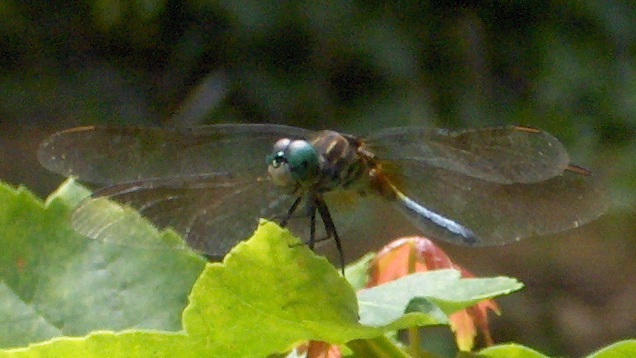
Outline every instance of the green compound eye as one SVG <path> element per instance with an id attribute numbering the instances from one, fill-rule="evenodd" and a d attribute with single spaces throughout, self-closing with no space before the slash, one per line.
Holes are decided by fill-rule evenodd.
<path id="1" fill-rule="evenodd" d="M 310 143 L 304 140 L 292 140 L 285 138 L 277 141 L 274 146 L 271 154 L 266 157 L 266 162 L 268 165 L 268 171 L 275 184 L 282 186 L 292 186 L 302 182 L 308 182 L 315 178 L 319 170 L 319 165 L 318 156 Z"/>
<path id="2" fill-rule="evenodd" d="M 305 140 L 294 140 L 288 145 L 286 152 L 286 158 L 292 177 L 298 181 L 304 181 L 309 180 L 315 177 L 319 170 L 319 161 L 317 153 L 311 144 Z"/>

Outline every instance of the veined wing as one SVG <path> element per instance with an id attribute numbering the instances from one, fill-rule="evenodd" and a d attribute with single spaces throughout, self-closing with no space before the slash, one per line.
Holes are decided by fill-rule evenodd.
<path id="1" fill-rule="evenodd" d="M 519 240 L 526 237 L 550 234 L 577 227 L 597 218 L 605 212 L 609 203 L 606 191 L 597 178 L 583 172 L 576 167 L 540 182 L 530 183 L 513 183 L 507 184 L 485 180 L 478 177 L 466 175 L 463 172 L 430 166 L 425 161 L 410 159 L 403 159 L 392 162 L 397 168 L 397 175 L 404 176 L 404 180 L 395 180 L 401 184 L 399 188 L 407 197 L 395 202 L 401 209 L 408 211 L 415 225 L 432 238 L 440 239 L 461 245 L 476 246 L 498 245 Z M 413 215 L 419 210 L 414 208 L 418 205 L 442 218 L 469 230 L 475 236 L 467 241 L 464 236 L 453 232 L 443 225 L 436 224 L 424 215 Z"/>
<path id="2" fill-rule="evenodd" d="M 266 170 L 265 157 L 270 151 L 275 141 L 281 137 L 304 138 L 312 135 L 312 131 L 290 126 L 267 124 L 224 124 L 197 127 L 168 129 L 156 128 L 91 126 L 75 128 L 59 132 L 51 136 L 41 145 L 38 155 L 41 164 L 51 171 L 67 176 L 76 176 L 83 180 L 106 185 L 160 178 L 173 178 L 181 176 L 195 177 L 213 173 L 231 173 L 245 178 L 254 178 Z"/>
<path id="3" fill-rule="evenodd" d="M 508 126 L 491 128 L 475 129 L 454 132 L 446 130 L 411 127 L 387 129 L 374 134 L 365 141 L 376 156 L 384 160 L 408 160 L 412 162 L 421 162 L 420 167 L 424 166 L 451 171 L 487 181 L 504 184 L 540 182 L 561 174 L 570 164 L 567 151 L 559 141 L 547 132 L 525 127 Z"/>
<path id="4" fill-rule="evenodd" d="M 165 248 L 184 248 L 183 242 L 162 242 L 154 241 L 156 235 L 148 235 L 148 225 L 139 225 L 138 221 L 145 217 L 160 228 L 172 228 L 184 238 L 189 246 L 216 259 L 222 258 L 238 241 L 248 238 L 256 228 L 260 217 L 273 219 L 287 212 L 295 198 L 279 191 L 267 178 L 257 178 L 251 181 L 239 180 L 230 175 L 215 174 L 211 175 L 183 176 L 118 184 L 96 191 L 93 196 L 84 200 L 75 210 L 72 217 L 73 226 L 78 232 L 100 241 L 136 247 Z M 113 205 L 110 199 L 124 206 L 124 209 Z"/>

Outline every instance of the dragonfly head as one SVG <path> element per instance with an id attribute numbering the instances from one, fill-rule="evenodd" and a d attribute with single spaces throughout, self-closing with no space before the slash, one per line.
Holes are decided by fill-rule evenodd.
<path id="1" fill-rule="evenodd" d="M 319 161 L 317 153 L 311 144 L 305 140 L 293 140 L 286 138 L 279 140 L 275 143 L 271 154 L 266 157 L 266 162 L 268 165 L 268 172 L 274 183 L 279 186 L 292 186 L 304 182 L 312 181 L 317 176 L 319 169 Z"/>

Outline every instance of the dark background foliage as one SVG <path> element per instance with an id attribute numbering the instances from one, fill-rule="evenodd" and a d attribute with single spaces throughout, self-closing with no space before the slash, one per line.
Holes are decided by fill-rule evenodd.
<path id="1" fill-rule="evenodd" d="M 636 204 L 636 8 L 626 3 L 610 1 L 554 2 L 517 1 L 481 2 L 331 1 L 327 2 L 256 0 L 207 1 L 150 0 L 0 1 L 0 177 L 14 184 L 25 184 L 43 196 L 61 180 L 38 166 L 35 153 L 39 142 L 48 134 L 66 127 L 99 123 L 177 126 L 224 122 L 265 122 L 291 124 L 316 129 L 327 128 L 362 134 L 389 126 L 420 125 L 462 128 L 512 123 L 546 129 L 562 140 L 570 150 L 573 160 L 605 177 L 614 199 L 611 211 L 601 219 L 578 230 L 498 248 L 468 250 L 449 247 L 455 259 L 479 275 L 505 274 L 517 277 L 528 285 L 523 292 L 501 300 L 504 316 L 493 319 L 496 341 L 514 340 L 553 354 L 578 355 L 636 332 L 636 250 L 634 211 Z"/>

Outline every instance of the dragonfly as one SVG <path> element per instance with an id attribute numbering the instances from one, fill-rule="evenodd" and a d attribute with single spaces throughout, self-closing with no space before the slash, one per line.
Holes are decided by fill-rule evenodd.
<path id="1" fill-rule="evenodd" d="M 344 268 L 343 244 L 338 226 L 356 226 L 355 208 L 383 203 L 402 213 L 416 233 L 462 246 L 492 246 L 514 242 L 526 237 L 551 234 L 578 227 L 599 217 L 608 208 L 602 184 L 587 169 L 571 164 L 566 148 L 553 136 L 542 130 L 517 126 L 508 126 L 454 131 L 421 127 L 386 128 L 363 138 L 328 130 L 316 131 L 278 124 L 219 124 L 189 128 L 90 126 L 73 128 L 55 133 L 41 144 L 38 155 L 42 165 L 55 173 L 76 178 L 102 186 L 73 210 L 72 223 L 77 232 L 101 241 L 143 247 L 159 244 L 138 239 L 129 239 L 117 229 L 126 220 L 102 215 L 99 203 L 106 198 L 135 209 L 159 228 L 171 228 L 183 237 L 187 245 L 213 259 L 221 259 L 235 244 L 249 236 L 261 217 L 272 219 L 302 234 L 312 249 L 317 242 L 332 239 L 337 247 L 340 264 Z"/>

